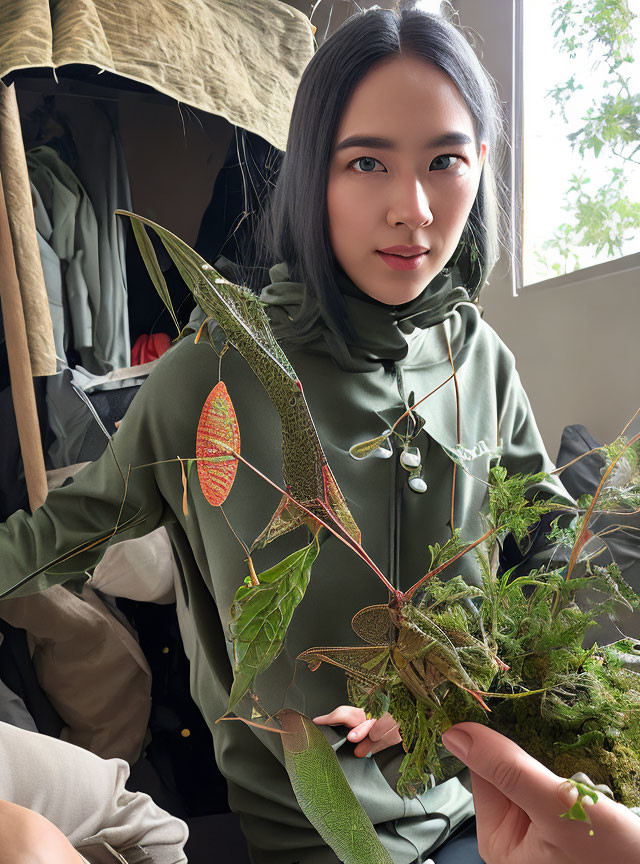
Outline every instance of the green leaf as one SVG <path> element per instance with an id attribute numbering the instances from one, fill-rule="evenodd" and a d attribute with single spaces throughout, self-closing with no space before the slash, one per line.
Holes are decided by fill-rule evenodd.
<path id="1" fill-rule="evenodd" d="M 513 535 L 516 541 L 521 541 L 527 534 L 528 529 L 539 522 L 541 516 L 555 507 L 550 500 L 541 500 L 534 497 L 530 500 L 525 496 L 529 488 L 550 478 L 545 472 L 524 475 L 516 474 L 508 476 L 505 467 L 497 464 L 489 471 L 489 500 L 491 517 L 494 525 Z"/>
<path id="2" fill-rule="evenodd" d="M 454 529 L 452 535 L 443 545 L 436 543 L 428 546 L 431 559 L 429 566 L 429 571 L 433 570 L 459 553 L 467 544 L 462 541 L 460 537 L 460 529 Z"/>
<path id="3" fill-rule="evenodd" d="M 267 669 L 281 650 L 287 630 L 295 610 L 303 598 L 309 581 L 311 568 L 319 551 L 317 536 L 309 545 L 289 556 L 271 568 L 258 575 L 258 586 L 246 581 L 237 591 L 232 608 L 232 619 L 230 627 L 235 654 L 234 678 L 227 711 L 232 711 L 251 687 L 257 675 Z"/>
<path id="4" fill-rule="evenodd" d="M 140 252 L 148 271 L 150 277 L 160 297 L 171 315 L 178 332 L 180 332 L 180 328 L 172 303 L 167 285 L 153 246 L 144 226 L 136 218 L 130 218 L 135 238 L 137 242 Z"/>
<path id="5" fill-rule="evenodd" d="M 320 730 L 309 717 L 292 710 L 284 710 L 278 716 L 284 731 L 283 740 L 285 763 L 295 795 L 302 810 L 321 836 L 344 864 L 393 864 L 392 859 L 379 839 L 371 821 L 349 786 L 335 753 Z"/>
<path id="6" fill-rule="evenodd" d="M 128 216 L 131 220 L 154 229 L 199 306 L 208 316 L 212 316 L 225 332 L 229 339 L 241 353 L 246 354 L 246 344 L 237 338 L 239 333 L 259 347 L 263 353 L 269 356 L 292 381 L 298 380 L 296 374 L 282 349 L 271 332 L 266 315 L 259 300 L 252 292 L 228 282 L 194 250 L 174 234 L 151 220 L 125 210 L 115 210 L 115 214 Z"/>
<path id="7" fill-rule="evenodd" d="M 570 781 L 578 791 L 578 798 L 568 811 L 562 813 L 560 818 L 566 818 L 572 820 L 586 822 L 590 824 L 590 819 L 589 815 L 585 810 L 582 802 L 582 798 L 589 797 L 594 804 L 598 801 L 598 794 L 588 786 L 575 780 Z"/>

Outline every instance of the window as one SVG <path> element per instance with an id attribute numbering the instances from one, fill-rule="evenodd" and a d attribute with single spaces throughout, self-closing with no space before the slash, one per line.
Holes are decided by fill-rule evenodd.
<path id="1" fill-rule="evenodd" d="M 640 253 L 640 60 L 640 0 L 522 0 L 522 93 L 523 285 L 527 285 Z"/>
<path id="2" fill-rule="evenodd" d="M 619 32 L 629 37 L 621 54 L 636 59 L 622 64 L 618 71 L 625 77 L 634 108 L 625 114 L 629 139 L 622 153 L 640 162 L 640 150 L 633 151 L 640 143 L 639 119 L 640 105 L 640 0 L 470 0 L 451 0 L 480 58 L 497 83 L 500 97 L 507 110 L 512 154 L 505 178 L 511 193 L 511 208 L 515 218 L 512 252 L 517 266 L 499 265 L 493 281 L 509 282 L 514 296 L 525 286 L 577 284 L 631 270 L 640 274 L 640 228 L 632 228 L 640 203 L 638 167 L 631 162 L 609 162 L 609 147 L 602 147 L 597 157 L 593 148 L 586 148 L 584 157 L 578 152 L 579 136 L 574 150 L 566 137 L 586 125 L 579 115 L 576 127 L 574 113 L 581 103 L 600 105 L 605 96 L 615 97 L 621 88 L 614 86 L 618 76 L 612 76 L 610 86 L 605 86 L 605 66 L 591 68 L 596 61 L 603 58 L 604 43 L 588 42 L 594 34 L 594 13 L 613 15 L 626 8 L 634 18 Z M 625 175 L 618 183 L 623 195 L 610 194 L 609 200 L 622 206 L 623 197 L 630 202 L 629 213 L 623 214 L 627 223 L 620 247 L 610 251 L 606 243 L 596 256 L 597 244 L 573 245 L 569 254 L 552 258 L 550 249 L 540 251 L 548 257 L 547 276 L 540 275 L 535 251 L 563 225 L 577 222 L 570 212 L 562 209 L 564 192 L 575 200 L 577 193 L 568 193 L 568 181 L 558 190 L 551 179 L 558 163 L 565 166 L 566 182 L 575 173 L 594 171 L 589 183 L 580 185 L 594 198 L 602 177 L 611 179 L 613 165 L 624 165 Z M 582 24 L 593 29 L 580 36 L 581 49 L 576 45 L 575 58 L 555 47 L 555 28 L 552 9 L 566 7 L 579 32 Z M 582 84 L 583 90 L 564 91 L 567 122 L 551 115 L 555 100 L 544 93 L 564 85 L 575 72 L 574 86 Z M 555 123 L 559 146 L 549 147 L 541 128 L 549 128 L 550 139 Z M 566 257 L 567 265 L 561 264 L 559 276 L 552 266 Z M 606 226 L 610 214 L 601 210 L 600 222 Z M 537 43 L 527 35 L 538 30 L 542 32 Z M 579 257 L 580 269 L 574 270 L 573 250 Z M 573 28 L 567 27 L 566 37 L 571 38 Z M 597 51 L 589 57 L 588 45 Z M 563 78 L 565 68 L 572 69 Z M 539 167 L 531 168 L 535 159 Z M 544 202 L 537 206 L 536 197 Z"/>

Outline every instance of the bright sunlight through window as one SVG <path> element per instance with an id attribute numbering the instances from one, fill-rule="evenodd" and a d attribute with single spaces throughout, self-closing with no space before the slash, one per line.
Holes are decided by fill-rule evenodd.
<path id="1" fill-rule="evenodd" d="M 523 0 L 523 92 L 524 108 L 523 165 L 524 186 L 523 263 L 525 285 L 640 252 L 640 0 Z"/>

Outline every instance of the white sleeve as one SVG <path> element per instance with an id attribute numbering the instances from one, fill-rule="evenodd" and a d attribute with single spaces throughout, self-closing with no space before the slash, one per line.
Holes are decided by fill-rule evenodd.
<path id="1" fill-rule="evenodd" d="M 81 748 L 51 737 L 28 731 L 0 722 L 0 798 L 30 809 L 42 815 L 58 827 L 80 853 L 91 860 L 90 848 L 106 844 L 121 853 L 131 848 L 136 860 L 150 860 L 155 864 L 187 864 L 183 849 L 188 836 L 187 825 L 158 807 L 147 794 L 125 790 L 125 783 L 129 774 L 128 764 L 118 759 L 105 760 Z"/>

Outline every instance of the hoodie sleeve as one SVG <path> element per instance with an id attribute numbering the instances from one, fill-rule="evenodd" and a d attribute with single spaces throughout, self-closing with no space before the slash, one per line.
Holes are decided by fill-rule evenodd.
<path id="1" fill-rule="evenodd" d="M 186 824 L 160 809 L 147 794 L 129 791 L 124 787 L 129 774 L 128 764 L 118 759 L 104 760 L 84 749 L 54 738 L 0 723 L 0 798 L 37 812 L 53 823 L 88 862 L 109 861 L 109 847 L 124 858 L 127 864 L 187 864 L 184 849 L 188 834 Z M 99 849 L 105 852 L 95 857 Z M 113 861 L 122 860 L 114 856 Z"/>
<path id="2" fill-rule="evenodd" d="M 198 417 L 211 380 L 194 366 L 197 360 L 202 367 L 202 354 L 192 354 L 198 349 L 188 337 L 162 358 L 134 399 L 117 431 L 101 457 L 78 472 L 70 484 L 51 492 L 42 506 L 32 516 L 20 510 L 0 526 L 0 595 L 10 591 L 30 574 L 42 569 L 42 573 L 11 593 L 11 597 L 32 593 L 83 575 L 98 563 L 113 536 L 114 541 L 143 536 L 160 526 L 177 521 L 182 515 L 181 505 L 182 489 L 179 456 L 188 457 L 194 453 Z M 51 563 L 74 550 L 78 552 L 63 563 Z"/>
<path id="3" fill-rule="evenodd" d="M 550 473 L 555 467 L 547 452 L 536 423 L 530 403 L 522 384 L 511 352 L 506 350 L 510 367 L 500 419 L 500 433 L 502 440 L 502 452 L 500 464 L 504 466 L 509 474 L 523 474 L 543 472 Z M 501 560 L 502 568 L 516 566 L 529 570 L 548 563 L 552 552 L 557 559 L 559 553 L 551 548 L 546 536 L 551 529 L 551 522 L 558 517 L 571 521 L 576 512 L 564 508 L 575 508 L 575 502 L 556 474 L 533 485 L 528 492 L 529 497 L 553 498 L 558 504 L 558 510 L 547 513 L 531 531 L 528 538 L 519 546 L 511 536 L 506 539 Z"/>

